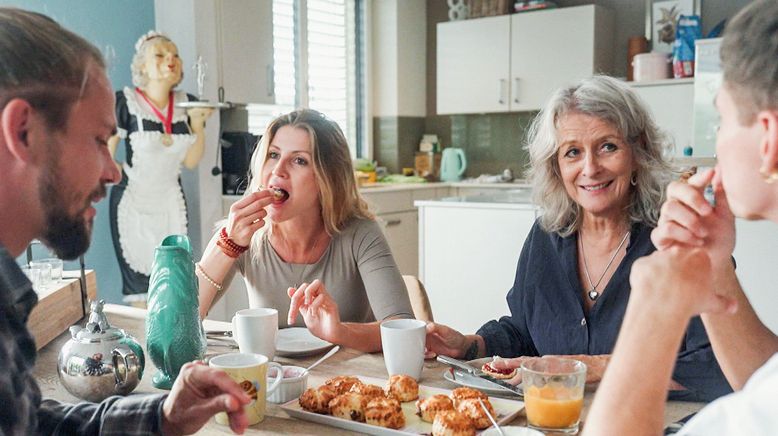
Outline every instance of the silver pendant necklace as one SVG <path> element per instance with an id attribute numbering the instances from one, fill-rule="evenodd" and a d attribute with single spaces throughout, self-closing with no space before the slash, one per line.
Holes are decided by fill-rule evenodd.
<path id="1" fill-rule="evenodd" d="M 599 278 L 596 284 L 593 284 L 588 269 L 588 267 L 584 250 L 584 246 L 582 240 L 582 232 L 579 231 L 578 239 L 581 251 L 581 255 L 584 263 L 584 270 L 588 283 L 589 281 L 590 288 L 587 294 L 588 298 L 592 301 L 596 301 L 601 293 L 597 288 L 601 283 L 611 265 L 615 259 L 619 251 L 627 239 L 630 233 L 631 232 L 627 231 L 607 264 L 603 272 Z"/>

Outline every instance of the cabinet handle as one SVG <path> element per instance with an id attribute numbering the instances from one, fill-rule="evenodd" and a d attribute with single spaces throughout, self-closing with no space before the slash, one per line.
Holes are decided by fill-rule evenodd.
<path id="1" fill-rule="evenodd" d="M 520 103 L 519 96 L 519 81 L 520 81 L 519 77 L 515 77 L 514 82 L 514 103 Z"/>
<path id="2" fill-rule="evenodd" d="M 274 96 L 274 69 L 272 64 L 268 64 L 266 67 L 267 87 L 267 95 L 270 97 Z"/>
<path id="3" fill-rule="evenodd" d="M 499 94 L 500 96 L 498 101 L 500 105 L 505 104 L 506 90 L 506 79 L 499 79 L 500 83 L 500 88 Z"/>
<path id="4" fill-rule="evenodd" d="M 402 221 L 399 219 L 396 219 L 392 220 L 386 221 L 386 227 L 397 226 L 395 225 L 400 225 Z"/>

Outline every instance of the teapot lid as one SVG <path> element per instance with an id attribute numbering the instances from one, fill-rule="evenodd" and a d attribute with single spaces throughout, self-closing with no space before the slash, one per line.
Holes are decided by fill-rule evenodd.
<path id="1" fill-rule="evenodd" d="M 109 324 L 105 315 L 103 312 L 104 300 L 90 301 L 90 306 L 91 310 L 89 318 L 85 327 L 72 326 L 70 330 L 72 338 L 84 342 L 98 342 L 108 340 L 118 340 L 124 338 L 126 335 L 123 330 L 113 327 Z"/>

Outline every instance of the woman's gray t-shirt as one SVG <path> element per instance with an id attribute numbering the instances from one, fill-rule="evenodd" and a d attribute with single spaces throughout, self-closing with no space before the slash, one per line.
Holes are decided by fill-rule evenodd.
<path id="1" fill-rule="evenodd" d="M 322 257 L 315 264 L 292 264 L 284 262 L 270 244 L 267 231 L 262 234 L 258 253 L 254 254 L 253 249 L 241 254 L 225 281 L 225 288 L 237 269 L 243 275 L 248 292 L 249 307 L 273 307 L 279 311 L 279 327 L 286 327 L 290 300 L 287 294 L 287 288 L 319 279 L 338 306 L 341 320 L 345 322 L 369 322 L 394 317 L 413 318 L 412 309 L 404 282 L 379 224 L 374 220 L 353 218 L 341 232 L 333 236 Z M 294 326 L 305 326 L 302 317 L 298 314 Z"/>

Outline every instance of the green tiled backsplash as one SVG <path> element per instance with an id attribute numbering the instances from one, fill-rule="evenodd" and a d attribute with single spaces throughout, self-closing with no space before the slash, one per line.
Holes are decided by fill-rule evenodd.
<path id="1" fill-rule="evenodd" d="M 375 157 L 381 165 L 387 166 L 390 172 L 399 172 L 402 167 L 413 167 L 413 158 L 423 133 L 437 134 L 443 147 L 459 147 L 465 151 L 468 161 L 465 177 L 476 177 L 481 174 L 498 174 L 509 167 L 517 178 L 522 177 L 528 161 L 528 155 L 524 148 L 526 131 L 536 112 L 523 112 L 521 113 L 441 116 L 417 117 L 374 117 L 374 130 Z"/>

